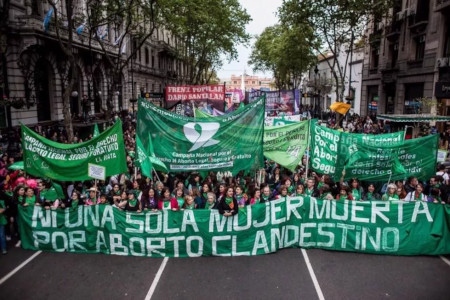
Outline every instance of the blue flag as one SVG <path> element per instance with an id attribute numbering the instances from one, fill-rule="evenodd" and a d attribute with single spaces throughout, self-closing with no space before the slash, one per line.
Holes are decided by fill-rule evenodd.
<path id="1" fill-rule="evenodd" d="M 43 28 L 46 33 L 48 31 L 50 22 L 53 15 L 53 7 L 51 7 L 48 11 L 44 18 L 43 23 Z"/>
<path id="2" fill-rule="evenodd" d="M 79 35 L 81 35 L 83 32 L 86 24 L 85 22 L 83 23 L 79 26 L 76 28 L 76 33 Z"/>

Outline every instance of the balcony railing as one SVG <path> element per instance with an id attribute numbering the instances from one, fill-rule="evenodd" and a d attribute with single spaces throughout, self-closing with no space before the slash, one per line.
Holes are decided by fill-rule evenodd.
<path id="1" fill-rule="evenodd" d="M 442 11 L 446 9 L 450 8 L 450 0 L 437 0 L 436 2 L 435 11 Z"/>

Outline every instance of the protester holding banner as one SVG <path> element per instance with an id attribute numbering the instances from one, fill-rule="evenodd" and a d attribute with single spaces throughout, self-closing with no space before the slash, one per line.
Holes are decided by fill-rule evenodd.
<path id="1" fill-rule="evenodd" d="M 126 211 L 139 212 L 141 212 L 140 208 L 140 204 L 138 200 L 136 199 L 134 190 L 128 190 L 127 193 L 127 201 L 123 201 L 119 204 L 119 208 L 121 208 Z"/>
<path id="2" fill-rule="evenodd" d="M 168 187 L 163 187 L 161 191 L 162 197 L 158 202 L 158 209 L 161 210 L 165 209 L 174 210 L 179 210 L 180 206 L 179 208 L 178 202 L 173 196 L 172 198 L 170 191 Z"/>
<path id="3" fill-rule="evenodd" d="M 272 192 L 269 185 L 267 184 L 263 184 L 261 188 L 262 188 L 261 203 L 269 202 L 269 201 L 273 200 L 273 197 Z"/>
<path id="4" fill-rule="evenodd" d="M 238 206 L 238 202 L 234 196 L 234 189 L 231 187 L 227 187 L 226 192 L 225 198 L 218 204 L 219 213 L 226 217 L 228 217 L 233 216 L 237 214 L 239 210 Z"/>
<path id="5" fill-rule="evenodd" d="M 381 200 L 381 196 L 379 193 L 375 192 L 375 186 L 373 183 L 369 183 L 367 188 L 367 192 L 363 194 L 362 199 L 360 200 L 369 201 L 374 201 Z"/>
<path id="6" fill-rule="evenodd" d="M 197 207 L 197 205 L 194 200 L 194 199 L 195 198 L 190 195 L 186 195 L 184 198 L 184 202 L 182 206 L 181 205 L 181 209 L 190 209 L 188 210 L 196 209 Z"/>
<path id="7" fill-rule="evenodd" d="M 305 195 L 305 188 L 303 184 L 299 183 L 300 184 L 297 184 L 295 192 L 290 195 L 293 197 L 304 197 Z"/>
<path id="8" fill-rule="evenodd" d="M 80 198 L 80 192 L 77 190 L 73 190 L 71 194 L 71 197 L 64 199 L 61 203 L 60 207 L 64 209 L 67 208 L 77 209 L 79 205 L 84 205 L 83 201 Z"/>
<path id="9" fill-rule="evenodd" d="M 427 202 L 427 197 L 423 192 L 424 188 L 422 184 L 420 183 L 419 182 L 416 186 L 415 191 L 413 191 L 409 192 L 405 198 L 400 200 L 409 201 L 423 201 Z"/>
<path id="10" fill-rule="evenodd" d="M 92 187 L 88 189 L 88 194 L 84 200 L 84 205 L 88 206 L 97 204 L 98 200 L 97 195 L 98 195 L 98 191 L 96 187 Z"/>
<path id="11" fill-rule="evenodd" d="M 208 210 L 215 209 L 217 209 L 218 205 L 218 202 L 216 200 L 216 196 L 213 192 L 209 192 L 207 195 L 207 200 L 204 208 Z"/>
<path id="12" fill-rule="evenodd" d="M 155 197 L 155 191 L 152 187 L 149 188 L 143 192 L 140 203 L 141 207 L 141 211 L 145 211 L 150 210 L 154 211 L 157 210 L 158 206 L 157 201 Z"/>
<path id="13" fill-rule="evenodd" d="M 27 206 L 40 205 L 39 202 L 36 201 L 36 197 L 34 193 L 34 190 L 30 187 L 25 187 L 25 198 L 23 203 L 22 204 L 23 206 Z M 51 205 L 52 208 L 56 208 L 58 206 Z M 50 206 L 45 206 L 46 208 L 50 208 Z M 56 203 L 59 204 L 59 202 Z"/>
<path id="14" fill-rule="evenodd" d="M 396 201 L 400 200 L 400 199 L 396 192 L 397 191 L 397 187 L 394 183 L 391 183 L 387 185 L 386 193 L 382 196 L 382 200 L 385 201 Z"/>

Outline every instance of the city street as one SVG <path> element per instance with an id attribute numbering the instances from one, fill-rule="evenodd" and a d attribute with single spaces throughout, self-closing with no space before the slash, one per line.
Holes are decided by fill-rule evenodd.
<path id="1" fill-rule="evenodd" d="M 177 258 L 163 259 L 102 255 L 36 252 L 13 248 L 8 254 L 0 257 L 0 293 L 3 299 L 204 299 L 448 299 L 450 294 L 450 257 L 401 257 L 337 252 L 318 250 L 286 249 L 273 254 L 251 257 L 207 257 L 184 259 Z"/>

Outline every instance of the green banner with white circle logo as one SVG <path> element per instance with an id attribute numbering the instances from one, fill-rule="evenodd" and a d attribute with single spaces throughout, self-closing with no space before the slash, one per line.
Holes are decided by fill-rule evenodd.
<path id="1" fill-rule="evenodd" d="M 141 99 L 138 106 L 137 127 L 136 133 L 142 144 L 144 149 L 148 149 L 149 138 L 155 151 L 146 155 L 155 156 L 167 166 L 168 170 L 173 172 L 194 171 L 227 170 L 235 174 L 242 170 L 253 170 L 263 166 L 263 152 L 264 106 L 265 98 L 262 97 L 256 101 L 233 113 L 221 116 L 204 119 L 186 117 L 155 106 L 149 102 Z"/>

